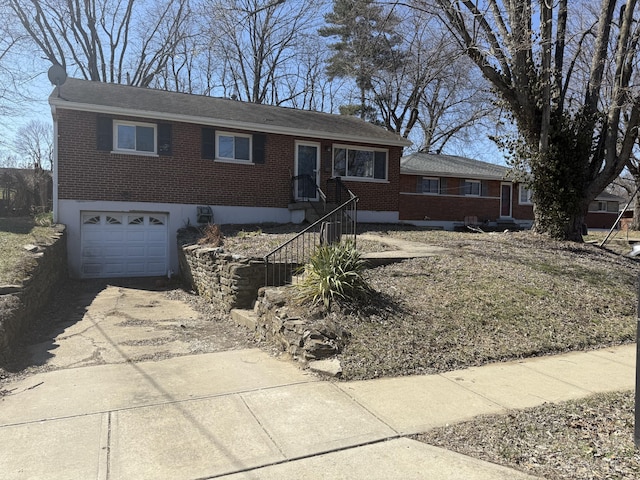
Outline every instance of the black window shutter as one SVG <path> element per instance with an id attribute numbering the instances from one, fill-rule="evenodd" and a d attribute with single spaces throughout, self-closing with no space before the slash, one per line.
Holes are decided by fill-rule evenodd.
<path id="1" fill-rule="evenodd" d="M 162 156 L 172 156 L 172 124 L 158 124 L 157 129 L 157 153 Z"/>
<path id="2" fill-rule="evenodd" d="M 204 159 L 215 159 L 215 129 L 207 127 L 202 127 L 201 132 L 201 157 Z"/>
<path id="3" fill-rule="evenodd" d="M 253 163 L 258 164 L 265 164 L 265 153 L 266 135 L 262 134 L 254 134 L 252 140 L 252 155 Z"/>
<path id="4" fill-rule="evenodd" d="M 108 117 L 97 116 L 97 149 L 104 151 L 109 151 L 113 150 L 113 134 L 112 119 Z"/>
<path id="5" fill-rule="evenodd" d="M 416 188 L 416 193 L 423 193 L 423 177 L 417 177 Z"/>
<path id="6" fill-rule="evenodd" d="M 481 184 L 480 195 L 484 197 L 487 196 L 488 196 L 489 186 L 487 181 L 482 181 Z"/>

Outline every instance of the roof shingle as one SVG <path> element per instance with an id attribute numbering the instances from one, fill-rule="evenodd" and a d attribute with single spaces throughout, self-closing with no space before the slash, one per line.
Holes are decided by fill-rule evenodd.
<path id="1" fill-rule="evenodd" d="M 61 86 L 55 88 L 49 99 L 50 105 L 60 108 L 135 116 L 165 120 L 181 121 L 223 127 L 335 140 L 367 142 L 378 145 L 409 146 L 410 142 L 394 133 L 354 117 L 243 102 L 234 100 L 99 82 L 70 78 Z"/>

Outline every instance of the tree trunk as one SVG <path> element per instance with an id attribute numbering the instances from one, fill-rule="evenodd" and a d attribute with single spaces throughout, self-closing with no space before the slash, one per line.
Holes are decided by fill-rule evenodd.
<path id="1" fill-rule="evenodd" d="M 633 215 L 632 220 L 629 226 L 629 230 L 640 231 L 640 194 L 637 194 L 634 199 L 633 206 Z M 636 188 L 640 187 L 640 177 L 634 176 Z"/>
<path id="2" fill-rule="evenodd" d="M 534 222 L 532 230 L 537 233 L 546 234 L 554 238 L 583 243 L 583 235 L 587 226 L 585 222 L 586 214 L 588 205 L 582 210 L 571 212 L 554 210 L 555 215 L 549 215 L 545 209 L 537 208 L 534 203 Z"/>

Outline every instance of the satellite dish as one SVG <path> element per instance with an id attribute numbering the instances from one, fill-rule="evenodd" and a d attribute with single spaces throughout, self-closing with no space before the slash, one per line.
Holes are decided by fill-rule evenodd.
<path id="1" fill-rule="evenodd" d="M 51 83 L 59 88 L 63 83 L 64 84 L 67 78 L 67 74 L 65 70 L 62 66 L 58 64 L 54 64 L 49 68 L 48 73 L 48 77 Z"/>

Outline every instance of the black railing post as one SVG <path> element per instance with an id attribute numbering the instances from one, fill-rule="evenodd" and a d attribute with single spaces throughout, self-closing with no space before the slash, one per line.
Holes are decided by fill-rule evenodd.
<path id="1" fill-rule="evenodd" d="M 640 382 L 640 275 L 638 278 L 638 288 L 637 311 L 636 316 L 637 316 L 636 339 L 636 371 L 635 394 L 635 410 L 634 441 L 636 449 L 640 448 L 640 400 L 639 396 Z"/>

